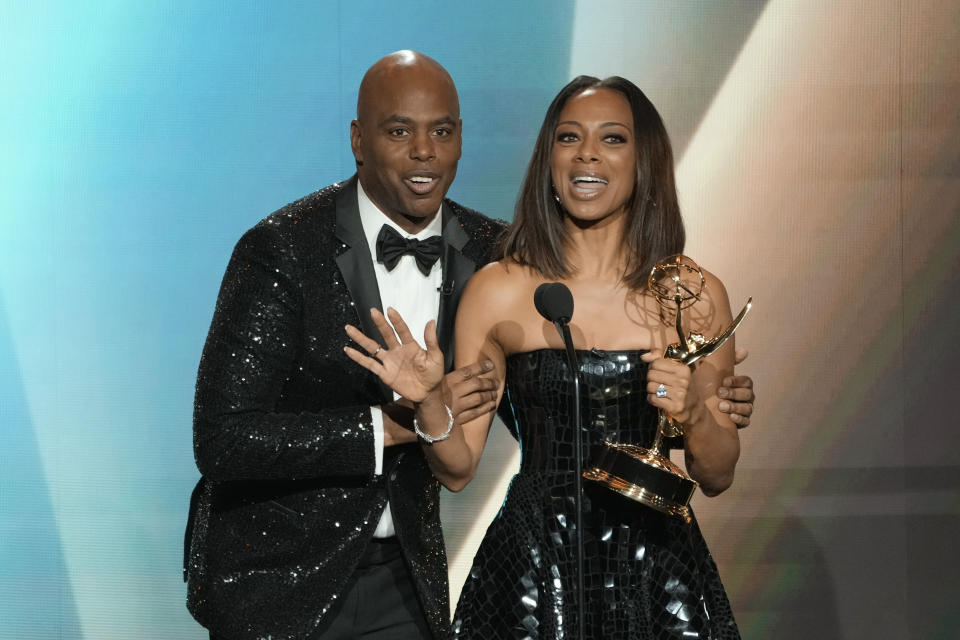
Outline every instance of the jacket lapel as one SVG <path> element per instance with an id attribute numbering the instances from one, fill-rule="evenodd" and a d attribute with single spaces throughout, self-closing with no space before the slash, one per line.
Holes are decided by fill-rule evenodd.
<path id="1" fill-rule="evenodd" d="M 453 327 L 456 311 L 466 282 L 477 269 L 476 263 L 461 252 L 471 239 L 464 230 L 457 217 L 445 202 L 442 208 L 442 234 L 444 242 L 444 251 L 442 256 L 443 282 L 441 289 L 437 324 L 438 342 L 445 355 L 445 367 L 448 371 L 453 368 L 454 358 L 454 350 Z"/>
<path id="2" fill-rule="evenodd" d="M 335 202 L 336 216 L 335 236 L 343 245 L 341 253 L 336 257 L 336 262 L 355 306 L 359 320 L 360 328 L 365 334 L 383 344 L 383 340 L 374 324 L 370 315 L 370 308 L 376 308 L 382 311 L 382 304 L 378 288 L 371 254 L 364 235 L 358 208 L 356 179 L 355 175 L 337 197 Z M 380 386 L 385 398 L 393 399 L 393 392 L 380 381 Z"/>
<path id="3" fill-rule="evenodd" d="M 381 337 L 369 314 L 369 308 L 376 308 L 382 311 L 382 303 L 377 285 L 372 258 L 361 224 L 357 202 L 356 181 L 355 176 L 336 199 L 336 237 L 344 246 L 336 261 L 358 313 L 360 328 L 365 334 L 383 344 Z M 445 355 L 445 368 L 451 370 L 454 362 L 453 326 L 457 307 L 466 282 L 476 270 L 477 264 L 461 252 L 471 239 L 449 206 L 444 202 L 442 209 L 442 235 L 444 243 L 444 250 L 441 258 L 443 275 L 437 320 L 438 342 Z M 381 383 L 386 394 L 389 387 Z M 386 396 L 393 398 L 391 392 Z"/>

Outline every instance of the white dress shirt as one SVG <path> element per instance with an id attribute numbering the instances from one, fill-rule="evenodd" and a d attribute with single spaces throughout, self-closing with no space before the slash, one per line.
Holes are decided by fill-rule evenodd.
<path id="1" fill-rule="evenodd" d="M 442 281 L 442 269 L 441 260 L 437 261 L 426 277 L 419 269 L 413 255 L 403 255 L 392 271 L 376 260 L 376 239 L 383 225 L 389 225 L 404 237 L 422 240 L 435 235 L 440 235 L 442 230 L 442 217 L 439 211 L 425 229 L 414 235 L 407 234 L 377 208 L 364 191 L 358 180 L 357 189 L 359 214 L 372 259 L 383 311 L 390 307 L 398 311 L 421 347 L 425 347 L 423 340 L 423 331 L 428 321 L 437 319 Z M 374 433 L 375 457 L 375 474 L 383 474 L 384 429 L 382 411 L 377 405 L 371 408 Z M 388 502 L 373 537 L 389 537 L 395 533 L 390 507 Z M 368 309 L 359 309 L 359 313 L 369 313 Z"/>

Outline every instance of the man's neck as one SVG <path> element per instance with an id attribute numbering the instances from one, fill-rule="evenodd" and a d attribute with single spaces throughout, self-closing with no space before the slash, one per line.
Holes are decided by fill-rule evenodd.
<path id="1" fill-rule="evenodd" d="M 365 197 L 372 206 L 376 208 L 379 212 L 405 233 L 411 236 L 418 234 L 428 227 L 440 213 L 439 209 L 435 214 L 424 217 L 409 216 L 399 212 L 389 210 L 378 203 L 371 197 L 370 192 L 363 188 L 362 184 L 358 178 L 357 184 L 358 186 L 358 194 L 363 194 L 359 197 Z"/>

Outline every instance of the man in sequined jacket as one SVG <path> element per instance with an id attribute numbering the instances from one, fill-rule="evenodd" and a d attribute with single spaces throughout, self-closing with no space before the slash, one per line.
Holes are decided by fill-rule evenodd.
<path id="1" fill-rule="evenodd" d="M 447 570 L 438 510 L 438 484 L 430 473 L 411 425 L 412 412 L 373 376 L 346 358 L 344 324 L 354 324 L 375 335 L 368 309 L 394 306 L 406 314 L 437 319 L 440 340 L 451 363 L 452 324 L 457 302 L 469 275 L 491 259 L 492 245 L 503 224 L 443 198 L 455 174 L 461 146 L 458 97 L 450 75 L 432 59 L 412 52 L 398 52 L 374 64 L 361 83 L 357 119 L 351 124 L 351 141 L 358 168 L 358 176 L 318 191 L 275 212 L 245 234 L 236 247 L 225 275 L 198 373 L 194 427 L 196 460 L 203 477 L 194 492 L 188 561 L 188 608 L 215 638 L 312 638 L 317 637 L 440 638 L 446 633 L 449 616 Z M 490 411 L 492 381 L 485 381 L 479 365 L 453 374 L 453 411 Z M 377 255 L 383 225 L 405 237 L 421 238 L 431 251 L 401 255 L 390 270 Z M 443 239 L 440 243 L 422 237 L 435 233 Z"/>
<path id="2" fill-rule="evenodd" d="M 439 342 L 451 369 L 453 318 L 464 285 L 472 273 L 489 261 L 502 224 L 444 198 L 456 172 L 461 147 L 459 105 L 454 83 L 441 65 L 421 54 L 402 50 L 375 63 L 364 77 L 350 134 L 358 175 L 307 196 L 270 215 L 240 238 L 227 268 L 198 372 L 194 422 L 195 457 L 203 476 L 193 493 L 187 540 L 188 608 L 214 639 L 255 638 L 442 638 L 449 629 L 447 570 L 438 510 L 438 489 L 412 428 L 412 407 L 345 356 L 344 324 L 359 326 L 367 335 L 377 335 L 368 309 L 396 307 L 418 336 L 429 319 L 436 319 Z M 460 421 L 492 409 L 494 381 L 487 379 L 483 362 L 447 375 L 451 410 Z M 753 392 L 733 388 L 730 406 L 743 426 L 748 422 Z"/>

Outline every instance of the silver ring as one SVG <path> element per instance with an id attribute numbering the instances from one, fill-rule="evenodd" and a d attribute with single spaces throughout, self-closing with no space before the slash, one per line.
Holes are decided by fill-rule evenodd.
<path id="1" fill-rule="evenodd" d="M 383 347 L 379 346 L 378 347 L 371 355 L 371 357 L 376 358 L 377 354 L 383 349 L 381 348 Z"/>
<path id="2" fill-rule="evenodd" d="M 657 398 L 663 398 L 667 397 L 667 387 L 661 383 L 657 388 L 655 394 Z"/>

